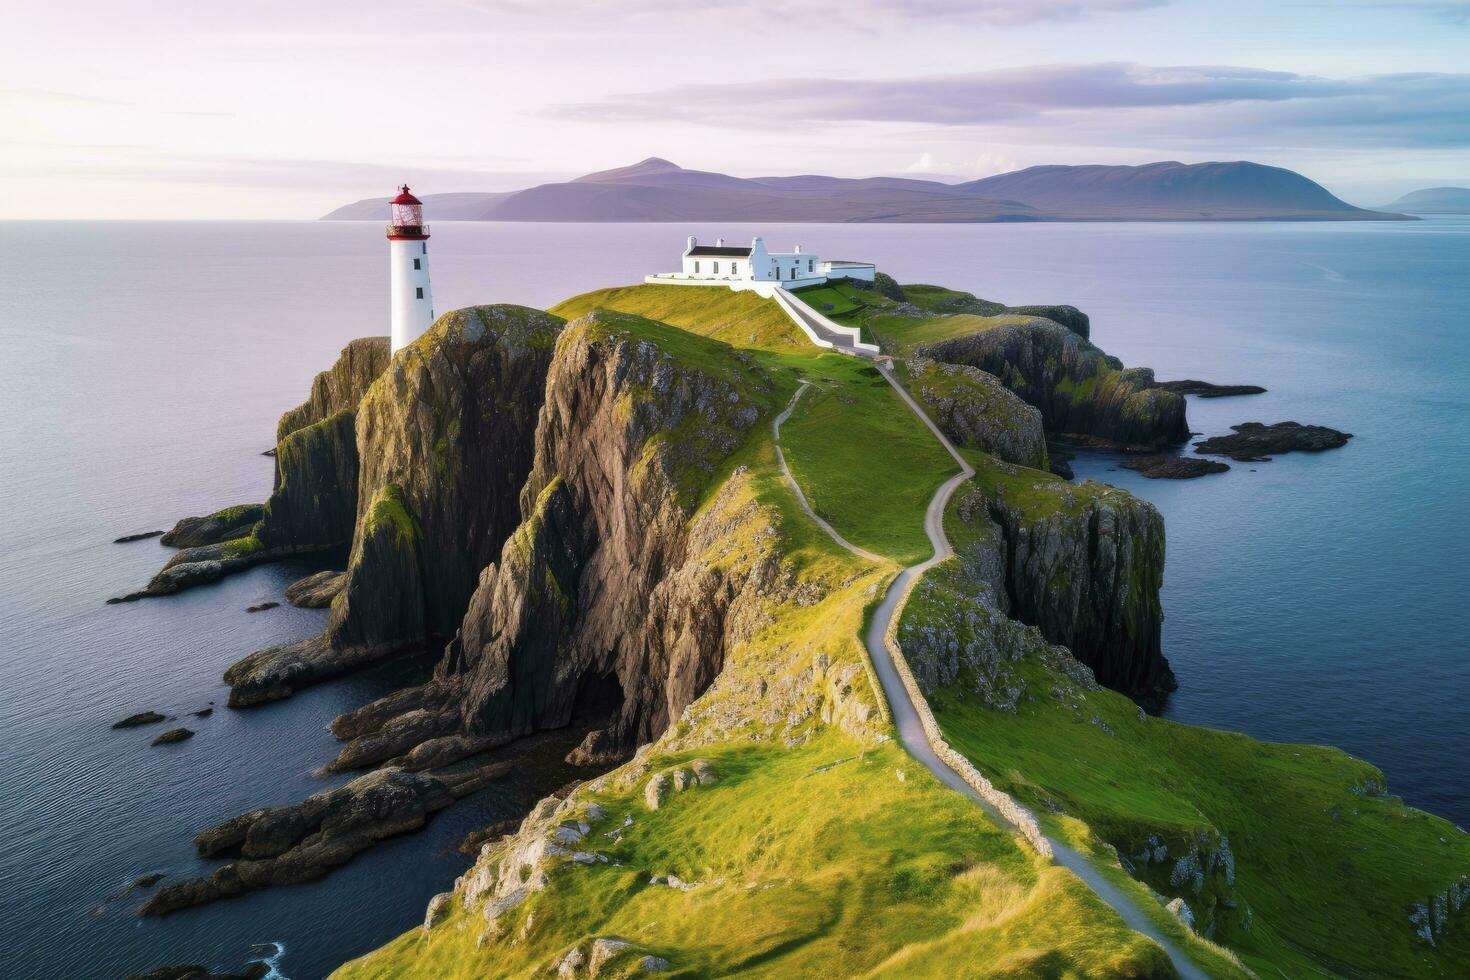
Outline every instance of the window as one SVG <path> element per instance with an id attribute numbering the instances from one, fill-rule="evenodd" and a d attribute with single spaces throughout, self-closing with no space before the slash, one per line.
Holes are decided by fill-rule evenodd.
<path id="1" fill-rule="evenodd" d="M 415 258 L 413 261 L 413 267 L 416 271 L 421 269 L 421 259 Z"/>
<path id="2" fill-rule="evenodd" d="M 421 254 L 426 255 L 427 253 L 427 246 L 426 242 L 421 243 Z"/>
<path id="3" fill-rule="evenodd" d="M 700 271 L 700 263 L 697 259 L 694 263 L 694 273 L 699 275 Z"/>
<path id="4" fill-rule="evenodd" d="M 424 299 L 424 291 L 423 287 L 416 287 L 416 299 Z"/>
<path id="5" fill-rule="evenodd" d="M 712 262 L 712 270 L 713 274 L 719 274 L 719 265 L 718 261 Z"/>
<path id="6" fill-rule="evenodd" d="M 814 271 L 814 259 L 808 259 L 808 272 Z"/>

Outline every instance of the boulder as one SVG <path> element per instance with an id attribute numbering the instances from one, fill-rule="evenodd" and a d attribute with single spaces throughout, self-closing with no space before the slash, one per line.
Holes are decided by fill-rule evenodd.
<path id="1" fill-rule="evenodd" d="M 643 795 L 646 805 L 653 810 L 659 809 L 667 799 L 673 786 L 673 780 L 668 772 L 662 772 L 651 776 L 645 786 Z"/>
<path id="2" fill-rule="evenodd" d="M 154 739 L 151 744 L 155 746 L 178 743 L 193 737 L 194 733 L 192 730 L 182 727 L 166 730 Z"/>
<path id="3" fill-rule="evenodd" d="M 327 570 L 296 580 L 285 590 L 285 598 L 291 605 L 303 608 L 327 608 L 345 586 L 347 575 L 345 571 Z"/>

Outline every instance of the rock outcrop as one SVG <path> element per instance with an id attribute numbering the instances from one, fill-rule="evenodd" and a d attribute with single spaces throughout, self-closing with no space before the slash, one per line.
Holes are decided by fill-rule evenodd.
<path id="1" fill-rule="evenodd" d="M 451 312 L 396 357 L 357 404 L 353 458 L 360 461 L 353 498 L 356 509 L 348 571 L 322 636 L 257 652 L 233 665 L 226 674 L 232 706 L 242 707 L 288 696 L 303 686 L 374 663 L 396 653 L 443 642 L 457 631 L 482 568 L 490 564 L 520 520 L 518 494 L 531 466 L 535 421 L 561 320 L 543 312 L 515 306 L 483 306 Z M 322 429 L 340 433 L 342 411 L 286 436 L 284 449 Z"/>
<path id="2" fill-rule="evenodd" d="M 1305 425 L 1292 421 L 1270 424 L 1248 422 L 1233 426 L 1234 435 L 1211 437 L 1195 444 L 1196 452 L 1208 455 L 1222 455 L 1243 462 L 1269 461 L 1271 456 L 1291 452 L 1319 452 L 1344 446 L 1352 438 L 1351 434 L 1322 426 Z"/>
<path id="3" fill-rule="evenodd" d="M 1049 319 L 1036 318 L 922 346 L 915 353 L 934 360 L 973 366 L 994 376 L 1028 403 L 1040 409 L 1047 431 L 1061 435 L 1080 436 L 1122 447 L 1153 451 L 1185 441 L 1189 434 L 1185 418 L 1185 401 L 1182 396 L 1155 388 L 1151 370 L 1142 368 L 1123 370 L 1121 364 L 1066 327 Z"/>
<path id="4" fill-rule="evenodd" d="M 1024 305 L 1006 308 L 1005 313 L 1045 318 L 1061 325 L 1084 340 L 1090 338 L 1090 319 L 1087 314 L 1072 305 Z"/>
<path id="5" fill-rule="evenodd" d="M 289 433 L 277 446 L 275 488 L 253 533 L 265 550 L 272 556 L 319 551 L 344 546 L 351 541 L 357 508 L 358 459 L 352 410 L 344 409 L 324 419 Z"/>
<path id="6" fill-rule="evenodd" d="M 183 549 L 212 545 L 248 536 L 263 515 L 264 507 L 259 504 L 243 504 L 229 507 L 203 517 L 186 517 L 178 521 L 173 529 L 163 534 L 160 539 L 162 544 Z"/>
<path id="7" fill-rule="evenodd" d="M 990 582 L 998 610 L 1038 629 L 1047 642 L 1064 646 L 1094 673 L 1098 681 L 1152 706 L 1177 685 L 1161 646 L 1162 605 L 1160 599 L 1164 562 L 1164 524 L 1155 507 L 1119 489 L 1089 481 L 1075 486 L 1049 476 L 997 463 L 1001 475 L 959 492 L 958 511 L 963 521 L 985 528 L 983 548 L 974 545 L 965 560 L 986 571 L 977 577 Z"/>
<path id="8" fill-rule="evenodd" d="M 285 598 L 291 605 L 303 608 L 327 608 L 346 585 L 346 571 L 326 570 L 302 578 L 292 583 L 285 591 Z"/>
<path id="9" fill-rule="evenodd" d="M 950 364 L 916 357 L 904 361 L 905 387 L 912 391 L 938 426 L 954 442 L 968 448 L 982 450 L 1009 462 L 1040 469 L 1048 468 L 1048 455 L 1040 411 L 1013 393 L 990 374 L 968 365 Z"/>
<path id="10" fill-rule="evenodd" d="M 390 358 L 390 340 L 386 335 L 355 339 L 347 344 L 332 367 L 317 374 L 313 380 L 309 396 L 302 404 L 284 413 L 279 421 L 276 436 L 277 444 L 295 431 L 319 422 L 343 410 L 354 410 L 371 385 L 387 368 Z"/>
<path id="11" fill-rule="evenodd" d="M 703 553 L 730 530 L 726 508 L 712 507 L 691 524 L 703 486 L 769 407 L 770 382 L 754 362 L 720 342 L 692 338 L 643 318 L 598 311 L 576 322 L 559 340 L 535 437 L 535 460 L 520 499 L 523 521 L 482 576 L 431 686 L 390 696 L 392 710 L 364 709 L 371 722 L 346 726 L 357 735 L 346 751 L 358 754 L 357 743 L 384 738 L 388 751 L 403 752 L 405 743 L 389 734 L 410 726 L 441 733 L 453 731 L 470 742 L 565 726 L 577 716 L 603 725 L 586 742 L 589 754 L 612 759 L 659 734 L 719 673 L 730 634 L 742 627 L 736 609 L 774 582 L 774 562 L 722 567 Z M 675 358 L 660 342 L 677 343 L 684 357 Z"/>
<path id="12" fill-rule="evenodd" d="M 437 776 L 388 768 L 372 772 L 338 788 L 314 795 L 296 806 L 251 811 L 201 833 L 193 841 L 202 857 L 237 855 L 238 859 L 218 869 L 209 877 L 170 884 L 160 888 L 140 910 L 144 916 L 157 916 L 263 887 L 314 880 L 384 838 L 420 828 L 432 813 L 450 804 L 454 798 L 449 787 Z"/>
<path id="13" fill-rule="evenodd" d="M 1224 463 L 1192 457 L 1161 454 L 1127 458 L 1120 463 L 1121 467 L 1137 472 L 1150 479 L 1192 479 L 1211 474 L 1228 471 L 1230 467 Z"/>
<path id="14" fill-rule="evenodd" d="M 1229 397 L 1265 393 L 1266 388 L 1253 385 L 1220 385 L 1195 379 L 1186 379 L 1174 381 L 1156 381 L 1153 387 L 1183 395 L 1194 395 L 1205 398 Z"/>

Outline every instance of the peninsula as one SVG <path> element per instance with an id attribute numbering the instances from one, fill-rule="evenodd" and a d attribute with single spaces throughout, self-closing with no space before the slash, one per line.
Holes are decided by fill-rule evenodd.
<path id="1" fill-rule="evenodd" d="M 1154 507 L 1115 487 L 1053 476 L 1047 439 L 1066 435 L 1148 453 L 1177 449 L 1189 436 L 1185 398 L 1095 346 L 1087 316 L 1071 306 L 1007 306 L 939 285 L 901 284 L 865 262 L 769 249 L 759 237 L 749 247 L 686 241 L 678 272 L 570 298 L 546 311 L 496 304 L 451 311 L 418 328 L 409 303 L 388 338 L 354 340 L 278 427 L 276 490 L 262 506 L 191 521 L 182 566 L 351 546 L 345 576 L 314 577 L 299 593 L 329 589 L 323 635 L 253 654 L 226 670 L 238 711 L 405 653 L 431 659 L 433 675 L 334 719 L 341 750 L 326 768 L 361 776 L 290 806 L 250 810 L 198 834 L 200 854 L 224 861 L 209 876 L 163 884 L 142 909 L 152 915 L 319 876 L 484 787 L 518 747 L 558 731 L 581 777 L 481 844 L 475 861 L 400 939 L 338 971 L 341 977 L 742 972 L 949 975 L 959 959 L 982 972 L 1245 977 L 1253 972 L 1451 975 L 1470 952 L 1470 836 L 1389 796 L 1380 772 L 1331 748 L 1275 744 L 1170 722 L 1147 712 L 1177 684 L 1160 642 L 1165 527 Z M 417 199 L 398 202 L 388 237 L 427 241 Z"/>

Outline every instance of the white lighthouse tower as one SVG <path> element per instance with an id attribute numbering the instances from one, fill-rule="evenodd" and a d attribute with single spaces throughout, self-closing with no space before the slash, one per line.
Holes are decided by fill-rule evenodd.
<path id="1" fill-rule="evenodd" d="M 386 232 L 390 247 L 391 315 L 391 352 L 395 354 L 425 333 L 434 320 L 427 251 L 429 228 L 423 222 L 421 202 L 410 193 L 407 185 L 402 185 L 399 195 L 390 201 L 390 220 Z"/>

